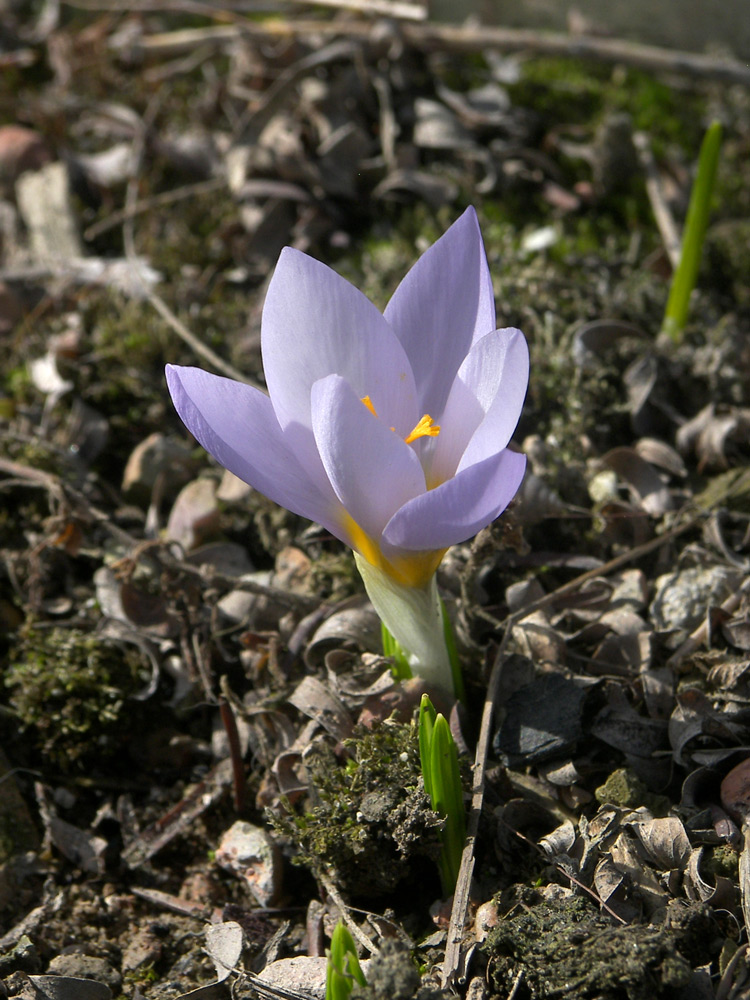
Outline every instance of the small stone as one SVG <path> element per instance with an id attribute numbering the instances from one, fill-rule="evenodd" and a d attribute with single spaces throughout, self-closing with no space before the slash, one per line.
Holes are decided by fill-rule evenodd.
<path id="1" fill-rule="evenodd" d="M 123 973 L 131 972 L 154 964 L 162 957 L 163 944 L 150 928 L 139 928 L 131 935 L 123 953 L 121 965 Z"/>
<path id="2" fill-rule="evenodd" d="M 270 986 L 280 990 L 290 990 L 296 994 L 305 994 L 316 1000 L 324 1000 L 326 993 L 326 979 L 327 957 L 318 957 L 299 956 L 292 958 L 281 959 L 271 963 L 262 970 L 259 977 Z M 362 958 L 360 964 L 366 979 L 372 961 Z"/>
<path id="3" fill-rule="evenodd" d="M 229 592 L 217 602 L 216 608 L 226 619 L 235 624 L 247 624 L 258 601 L 258 596 L 247 591 L 236 590 Z"/>
<path id="4" fill-rule="evenodd" d="M 12 949 L 0 956 L 0 976 L 6 977 L 12 972 L 20 971 L 33 974 L 41 971 L 41 962 L 35 945 L 27 935 L 23 934 Z"/>
<path id="5" fill-rule="evenodd" d="M 273 905 L 281 892 L 282 859 L 279 849 L 266 830 L 244 821 L 236 821 L 223 836 L 216 852 L 216 861 L 222 868 L 243 879 L 260 906 Z"/>
<path id="6" fill-rule="evenodd" d="M 252 487 L 236 476 L 228 470 L 225 470 L 217 491 L 217 498 L 226 503 L 240 503 L 246 499 L 252 492 Z"/>
<path id="7" fill-rule="evenodd" d="M 695 567 L 677 571 L 660 576 L 656 582 L 655 595 L 650 608 L 651 618 L 656 628 L 664 631 L 681 629 L 689 631 L 697 627 L 705 616 L 709 606 L 721 604 L 742 584 L 742 575 L 736 570 L 721 565 L 709 568 Z"/>
<path id="8" fill-rule="evenodd" d="M 278 990 L 289 990 L 306 994 L 316 1000 L 324 1000 L 326 993 L 326 979 L 327 957 L 315 957 L 299 956 L 292 958 L 281 959 L 271 963 L 263 969 L 259 976 L 262 980 Z"/>
<path id="9" fill-rule="evenodd" d="M 498 923 L 498 911 L 497 904 L 491 900 L 482 903 L 478 908 L 475 915 L 474 930 L 476 939 L 480 942 L 485 940 L 489 933 Z"/>
<path id="10" fill-rule="evenodd" d="M 171 483 L 177 482 L 180 486 L 189 479 L 193 465 L 188 447 L 156 431 L 139 443 L 128 458 L 122 479 L 122 491 L 141 494 L 146 502 L 150 499 L 150 495 L 159 474 L 168 474 Z"/>
<path id="11" fill-rule="evenodd" d="M 170 512 L 165 534 L 166 538 L 178 542 L 187 553 L 206 541 L 218 531 L 220 515 L 219 507 L 216 497 L 216 482 L 207 478 L 200 478 L 187 484 L 180 492 Z"/>
<path id="12" fill-rule="evenodd" d="M 122 985 L 122 977 L 105 959 L 94 956 L 73 952 L 56 956 L 49 962 L 48 973 L 79 979 L 87 979 L 106 984 L 115 995 L 119 993 Z"/>

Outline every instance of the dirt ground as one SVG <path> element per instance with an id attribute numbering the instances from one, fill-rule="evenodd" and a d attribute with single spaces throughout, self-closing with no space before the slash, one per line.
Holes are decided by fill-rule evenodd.
<path id="1" fill-rule="evenodd" d="M 490 43 L 480 29 L 432 31 L 406 3 L 363 15 L 310 6 L 144 2 L 9 3 L 0 12 L 0 996 L 69 998 L 320 997 L 329 935 L 344 913 L 369 963 L 361 996 L 608 1000 L 750 997 L 747 954 L 750 677 L 747 576 L 750 563 L 750 78 L 741 62 L 657 52 L 648 66 L 626 45 L 591 58 Z M 422 686 L 394 680 L 350 552 L 329 535 L 226 476 L 184 430 L 165 390 L 164 364 L 192 364 L 261 385 L 260 314 L 268 280 L 281 248 L 289 244 L 327 262 L 382 307 L 411 264 L 472 203 L 478 210 L 502 325 L 522 328 L 532 352 L 529 393 L 513 443 L 529 457 L 521 494 L 500 520 L 446 553 L 438 578 L 457 638 L 467 692 L 464 704 L 441 703 L 461 750 L 467 805 L 474 804 L 473 877 L 443 900 L 435 861 L 441 825 L 423 790 L 414 717 Z M 712 216 L 688 322 L 680 343 L 660 334 L 674 256 L 705 127 L 718 118 L 724 131 Z"/>

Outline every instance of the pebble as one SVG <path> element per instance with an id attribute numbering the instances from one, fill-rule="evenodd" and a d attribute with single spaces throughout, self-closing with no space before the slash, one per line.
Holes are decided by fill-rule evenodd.
<path id="1" fill-rule="evenodd" d="M 122 976 L 105 959 L 75 952 L 56 955 L 49 963 L 48 973 L 78 979 L 90 979 L 106 984 L 115 995 L 120 993 L 122 982 Z"/>
<path id="2" fill-rule="evenodd" d="M 655 595 L 650 608 L 651 618 L 656 628 L 664 631 L 681 629 L 691 631 L 700 624 L 706 613 L 708 606 L 721 604 L 742 584 L 742 575 L 736 570 L 721 565 L 708 568 L 694 567 L 669 573 L 659 577 L 656 582 Z"/>
<path id="3" fill-rule="evenodd" d="M 280 851 L 266 830 L 244 821 L 236 821 L 223 836 L 216 852 L 216 861 L 222 868 L 243 879 L 259 905 L 265 907 L 273 904 L 279 896 L 281 888 L 282 860 Z"/>
<path id="4" fill-rule="evenodd" d="M 299 957 L 280 959 L 271 963 L 259 974 L 259 978 L 273 987 L 307 994 L 315 1000 L 324 1000 L 326 993 L 326 977 L 327 957 L 317 957 L 297 956 Z M 370 960 L 360 958 L 360 964 L 366 979 Z"/>

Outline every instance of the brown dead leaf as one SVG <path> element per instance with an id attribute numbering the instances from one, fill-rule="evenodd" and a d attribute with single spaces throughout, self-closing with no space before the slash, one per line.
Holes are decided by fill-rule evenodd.
<path id="1" fill-rule="evenodd" d="M 659 517 L 673 508 L 672 498 L 666 485 L 653 466 L 638 454 L 637 450 L 626 447 L 618 447 L 609 451 L 601 458 L 601 462 L 615 472 L 627 485 L 635 501 L 652 517 Z"/>
<path id="2" fill-rule="evenodd" d="M 644 858 L 631 834 L 623 830 L 616 839 L 610 850 L 611 857 L 615 866 L 629 881 L 636 889 L 647 913 L 652 913 L 667 903 L 669 894 L 661 887 L 652 869 L 644 864 Z"/>
<path id="3" fill-rule="evenodd" d="M 308 676 L 301 681 L 289 697 L 289 702 L 303 714 L 317 722 L 339 742 L 351 735 L 353 720 L 345 706 L 316 678 Z"/>
<path id="4" fill-rule="evenodd" d="M 691 850 L 691 845 L 683 824 L 679 817 L 666 817 L 633 822 L 628 820 L 627 825 L 634 831 L 652 864 L 660 871 L 666 871 L 674 869 L 683 870 L 687 863 Z"/>
<path id="5" fill-rule="evenodd" d="M 704 878 L 700 870 L 700 866 L 704 851 L 703 846 L 691 850 L 686 868 L 684 881 L 685 893 L 689 899 L 705 903 L 717 909 L 725 909 L 730 910 L 736 906 L 737 890 L 732 880 L 723 876 L 715 876 L 713 885 Z"/>
<path id="6" fill-rule="evenodd" d="M 632 923 L 639 915 L 639 907 L 633 902 L 630 881 L 610 856 L 604 856 L 597 862 L 593 878 L 593 885 L 600 900 L 625 923 Z"/>
<path id="7" fill-rule="evenodd" d="M 365 651 L 379 648 L 381 633 L 380 620 L 369 604 L 364 606 L 344 608 L 327 617 L 316 631 L 307 647 L 304 656 L 306 664 L 312 668 L 320 665 L 325 659 L 327 654 L 335 649 Z"/>
<path id="8" fill-rule="evenodd" d="M 745 651 L 750 650 L 750 622 L 746 612 L 740 615 L 737 615 L 721 623 L 721 631 L 728 643 L 738 649 Z"/>
<path id="9" fill-rule="evenodd" d="M 223 982 L 232 972 L 237 970 L 241 957 L 244 944 L 242 927 L 236 921 L 225 921 L 215 924 L 210 924 L 206 929 L 206 942 L 207 950 L 215 966 L 218 983 Z"/>
<path id="10" fill-rule="evenodd" d="M 699 471 L 727 469 L 734 461 L 739 450 L 746 449 L 750 431 L 750 409 L 737 407 L 719 407 L 714 403 L 710 403 L 693 418 L 682 426 L 677 433 L 677 446 L 684 455 L 693 451 L 698 459 Z"/>
<path id="11" fill-rule="evenodd" d="M 595 369 L 607 352 L 615 346 L 627 341 L 648 340 L 648 333 L 633 324 L 611 319 L 589 321 L 577 329 L 573 342 L 573 356 L 579 366 L 588 370 Z"/>
<path id="12" fill-rule="evenodd" d="M 687 470 L 679 453 L 665 442 L 654 438 L 643 437 L 636 442 L 635 449 L 639 456 L 652 465 L 667 472 L 673 476 L 683 478 L 687 475 Z"/>

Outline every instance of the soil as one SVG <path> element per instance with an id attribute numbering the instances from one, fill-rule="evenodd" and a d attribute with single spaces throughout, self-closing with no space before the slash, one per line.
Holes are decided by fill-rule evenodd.
<path id="1" fill-rule="evenodd" d="M 125 11 L 103 2 L 53 5 L 10 3 L 0 33 L 0 492 L 0 996 L 149 998 L 307 995 L 320 986 L 320 965 L 296 964 L 289 980 L 252 978 L 284 959 L 320 959 L 342 911 L 374 954 L 359 996 L 589 999 L 748 996 L 746 815 L 750 704 L 747 570 L 750 565 L 750 259 L 750 94 L 742 85 L 665 73 L 577 60 L 423 47 L 394 20 L 322 13 L 268 15 L 153 2 Z M 452 902 L 442 898 L 437 866 L 441 822 L 423 789 L 415 721 L 420 682 L 394 680 L 350 553 L 323 531 L 228 480 L 187 434 L 172 408 L 162 374 L 166 363 L 196 364 L 263 385 L 258 326 L 267 279 L 282 246 L 291 244 L 330 264 L 382 308 L 408 267 L 470 203 L 478 210 L 502 325 L 521 327 L 532 351 L 530 390 L 513 444 L 527 453 L 530 468 L 518 499 L 498 521 L 447 553 L 437 577 L 455 630 L 467 694 L 462 706 L 433 693 L 460 746 L 467 799 L 478 772 L 483 796 L 462 952 L 467 968 L 441 982 Z M 655 197 L 680 229 L 704 129 L 717 117 L 725 127 L 713 211 L 688 323 L 678 342 L 660 334 L 672 267 L 654 213 Z M 487 768 L 472 768 L 488 691 L 494 704 Z"/>

